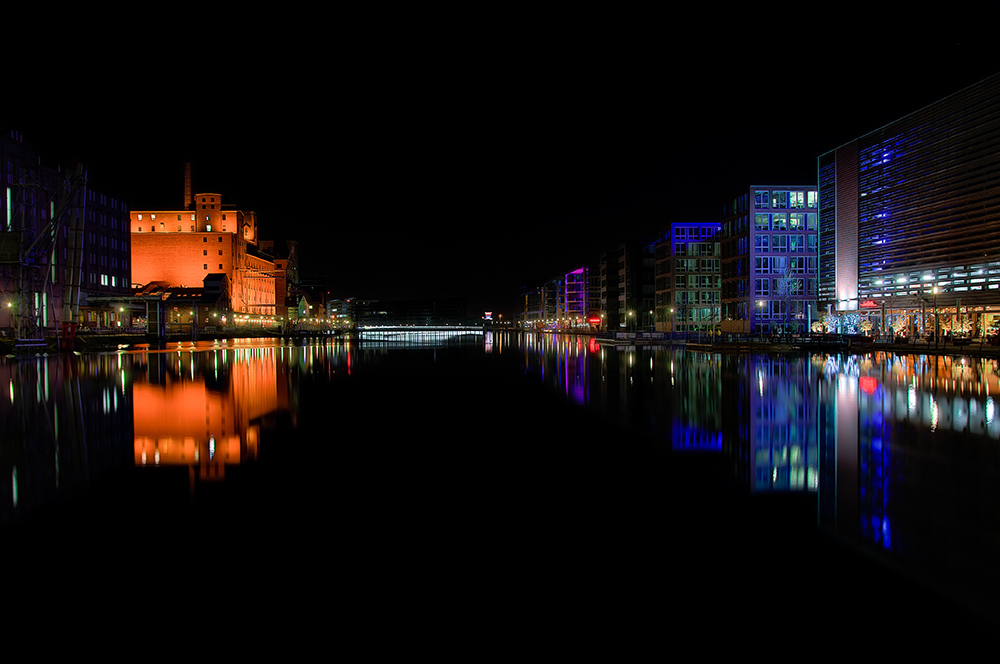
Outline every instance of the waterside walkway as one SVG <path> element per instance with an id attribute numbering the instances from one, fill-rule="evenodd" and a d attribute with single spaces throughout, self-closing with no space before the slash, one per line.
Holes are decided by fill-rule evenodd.
<path id="1" fill-rule="evenodd" d="M 799 352 L 803 351 L 865 353 L 873 351 L 881 351 L 905 354 L 922 354 L 1000 357 L 1000 345 L 994 345 L 989 339 L 941 338 L 937 342 L 920 339 L 902 338 L 895 340 L 879 340 L 869 337 L 850 335 L 815 335 L 801 336 L 761 335 L 684 336 L 652 332 L 638 332 L 595 336 L 597 344 L 614 346 L 667 346 L 718 352 Z"/>

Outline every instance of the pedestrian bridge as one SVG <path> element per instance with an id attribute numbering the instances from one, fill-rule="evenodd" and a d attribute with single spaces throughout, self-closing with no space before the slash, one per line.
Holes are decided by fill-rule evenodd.
<path id="1" fill-rule="evenodd" d="M 358 328 L 358 338 L 363 342 L 378 342 L 394 345 L 435 345 L 461 337 L 481 336 L 483 332 L 482 326 L 456 326 L 364 326 Z"/>

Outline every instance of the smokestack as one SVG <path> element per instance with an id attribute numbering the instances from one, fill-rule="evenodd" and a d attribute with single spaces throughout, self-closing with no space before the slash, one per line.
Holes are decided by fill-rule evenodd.
<path id="1" fill-rule="evenodd" d="M 185 163 L 184 186 L 184 210 L 190 210 L 193 198 L 191 183 L 191 166 L 190 162 Z"/>

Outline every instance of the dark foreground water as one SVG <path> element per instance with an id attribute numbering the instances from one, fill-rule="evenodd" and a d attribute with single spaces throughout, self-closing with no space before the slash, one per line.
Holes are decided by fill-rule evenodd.
<path id="1" fill-rule="evenodd" d="M 401 342 L 288 344 L 241 340 L 144 352 L 5 360 L 0 366 L 2 437 L 0 441 L 0 521 L 8 614 L 83 618 L 108 601 L 144 622 L 186 621 L 285 639 L 289 654 L 318 639 L 364 644 L 371 659 L 391 649 L 416 653 L 458 650 L 514 656 L 665 640 L 750 653 L 805 639 L 817 648 L 872 639 L 911 645 L 929 639 L 965 643 L 996 628 L 1000 530 L 1000 429 L 996 365 L 980 360 L 913 356 L 735 355 L 652 348 L 603 348 L 582 337 L 497 335 Z"/>

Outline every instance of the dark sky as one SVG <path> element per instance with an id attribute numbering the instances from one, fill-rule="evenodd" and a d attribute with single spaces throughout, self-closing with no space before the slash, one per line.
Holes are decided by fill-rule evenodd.
<path id="1" fill-rule="evenodd" d="M 34 78 L 49 94 L 26 94 L 0 108 L 0 130 L 16 127 L 53 162 L 83 159 L 95 184 L 121 193 L 134 209 L 174 208 L 182 203 L 184 162 L 192 162 L 195 190 L 219 192 L 230 202 L 258 213 L 261 237 L 299 240 L 304 272 L 326 279 L 332 295 L 374 298 L 466 297 L 473 312 L 491 308 L 511 315 L 520 290 L 598 256 L 602 249 L 628 238 L 659 236 L 672 221 L 717 219 L 725 201 L 750 184 L 814 182 L 817 155 L 1000 70 L 991 42 L 959 30 L 912 30 L 883 41 L 831 28 L 815 28 L 813 38 L 749 14 L 722 27 L 714 20 L 673 23 L 640 15 L 572 22 L 521 16 L 394 16 L 341 18 L 310 27 L 305 19 L 256 22 L 252 36 L 224 29 L 208 40 L 196 30 L 167 46 L 138 36 L 83 51 L 78 60 Z"/>

